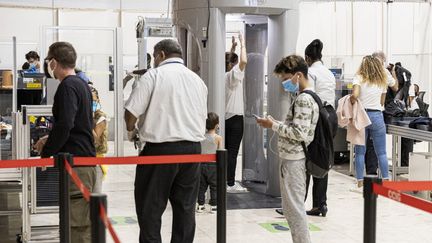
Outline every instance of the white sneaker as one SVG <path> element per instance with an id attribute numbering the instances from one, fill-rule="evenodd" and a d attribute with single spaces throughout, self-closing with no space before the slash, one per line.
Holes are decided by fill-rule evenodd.
<path id="1" fill-rule="evenodd" d="M 247 189 L 240 184 L 239 182 L 234 182 L 236 183 L 232 186 L 228 186 L 227 188 L 227 192 L 229 193 L 232 193 L 247 192 Z"/>
<path id="2" fill-rule="evenodd" d="M 217 211 L 217 206 L 211 206 L 211 211 L 209 212 L 213 213 L 216 213 Z"/>
<path id="3" fill-rule="evenodd" d="M 362 183 L 357 182 L 356 184 L 351 187 L 350 191 L 356 193 L 363 194 L 363 187 Z"/>
<path id="4" fill-rule="evenodd" d="M 198 205 L 196 211 L 198 213 L 203 213 L 205 210 L 205 206 L 203 205 Z"/>

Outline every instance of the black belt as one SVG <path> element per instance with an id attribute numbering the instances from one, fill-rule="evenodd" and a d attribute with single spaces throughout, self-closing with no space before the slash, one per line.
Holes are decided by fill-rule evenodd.
<path id="1" fill-rule="evenodd" d="M 381 110 L 371 109 L 365 109 L 366 112 L 383 112 Z"/>
<path id="2" fill-rule="evenodd" d="M 157 146 L 176 145 L 193 145 L 200 144 L 200 142 L 184 141 L 177 141 L 175 142 L 166 142 L 158 143 L 146 142 L 145 145 L 148 146 L 156 147 Z"/>

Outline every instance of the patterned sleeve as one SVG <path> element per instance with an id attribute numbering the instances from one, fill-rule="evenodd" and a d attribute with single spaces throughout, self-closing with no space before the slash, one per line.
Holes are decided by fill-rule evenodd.
<path id="1" fill-rule="evenodd" d="M 298 141 L 305 141 L 308 136 L 312 122 L 313 114 L 313 102 L 309 99 L 307 94 L 301 94 L 294 103 L 295 109 L 294 107 L 293 121 L 289 126 L 285 124 L 275 123 L 272 128 L 273 131 L 277 132 L 279 136 L 287 138 Z"/>

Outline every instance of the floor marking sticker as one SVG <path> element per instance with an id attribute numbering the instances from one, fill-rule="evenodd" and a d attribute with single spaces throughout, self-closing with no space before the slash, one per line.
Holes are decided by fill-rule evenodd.
<path id="1" fill-rule="evenodd" d="M 110 219 L 112 224 L 115 225 L 129 225 L 136 224 L 138 223 L 137 218 L 136 216 L 130 216 L 126 217 L 122 216 L 117 216 L 115 217 L 111 217 Z"/>
<path id="2" fill-rule="evenodd" d="M 289 232 L 290 230 L 287 222 L 286 221 L 284 222 L 276 222 L 264 223 L 260 223 L 259 225 L 268 231 L 272 233 L 278 233 L 285 232 Z M 309 224 L 309 230 L 313 232 L 320 231 L 322 230 L 318 227 L 312 224 Z"/>

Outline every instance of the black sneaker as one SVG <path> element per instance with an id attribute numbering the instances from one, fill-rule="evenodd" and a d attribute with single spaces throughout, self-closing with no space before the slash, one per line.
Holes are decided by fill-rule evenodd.
<path id="1" fill-rule="evenodd" d="M 278 208 L 280 209 L 276 209 L 275 212 L 283 216 L 284 215 L 283 210 L 284 209 Z"/>

